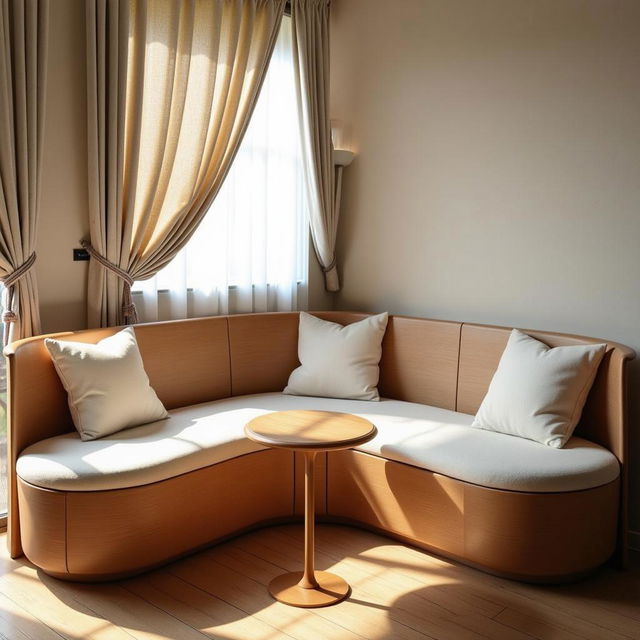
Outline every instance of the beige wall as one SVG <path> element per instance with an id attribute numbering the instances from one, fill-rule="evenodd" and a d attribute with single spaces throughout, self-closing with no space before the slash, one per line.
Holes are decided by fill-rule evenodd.
<path id="1" fill-rule="evenodd" d="M 79 246 L 79 240 L 88 233 L 87 203 L 86 134 L 86 84 L 84 14 L 84 0 L 57 0 L 50 4 L 49 58 L 40 219 L 37 250 L 37 271 L 43 331 L 48 332 L 84 328 L 86 324 L 85 300 L 87 263 L 72 261 L 72 249 Z"/>
<path id="2" fill-rule="evenodd" d="M 37 251 L 38 255 L 37 272 L 40 295 L 43 332 L 50 332 L 86 328 L 86 290 L 87 262 L 72 262 L 72 249 L 79 246 L 80 239 L 88 235 L 86 145 L 86 83 L 84 13 L 85 0 L 57 0 L 51 3 L 48 80 L 43 168 L 42 202 Z M 323 275 L 310 247 L 309 281 L 309 307 L 313 309 L 331 308 L 332 298 L 324 289 Z"/>
<path id="3" fill-rule="evenodd" d="M 345 173 L 342 225 L 339 252 L 345 286 L 336 299 L 336 307 L 575 332 L 617 340 L 640 350 L 640 38 L 640 3 L 634 0 L 333 0 L 332 5 L 332 117 L 351 123 L 359 155 Z M 640 437 L 633 435 L 633 528 L 640 531 Z M 640 416 L 640 362 L 636 362 L 632 374 L 632 430 L 637 433 Z"/>

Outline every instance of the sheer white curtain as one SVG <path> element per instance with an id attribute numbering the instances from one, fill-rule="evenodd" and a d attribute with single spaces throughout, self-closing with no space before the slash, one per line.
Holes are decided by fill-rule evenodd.
<path id="1" fill-rule="evenodd" d="M 307 305 L 308 228 L 305 190 L 297 115 L 290 18 L 285 16 L 255 111 L 227 178 L 207 215 L 190 241 L 171 263 L 151 279 L 134 283 L 133 291 L 140 321 L 145 322 L 232 313 L 305 309 Z"/>

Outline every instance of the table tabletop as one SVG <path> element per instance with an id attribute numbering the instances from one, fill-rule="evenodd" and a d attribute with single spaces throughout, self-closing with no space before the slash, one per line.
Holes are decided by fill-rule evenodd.
<path id="1" fill-rule="evenodd" d="M 310 450 L 330 450 L 350 448 L 368 441 L 376 435 L 376 428 L 372 423 L 362 417 L 346 413 L 310 410 L 291 410 L 269 413 L 253 419 L 245 426 L 245 433 L 249 439 L 269 447 Z"/>

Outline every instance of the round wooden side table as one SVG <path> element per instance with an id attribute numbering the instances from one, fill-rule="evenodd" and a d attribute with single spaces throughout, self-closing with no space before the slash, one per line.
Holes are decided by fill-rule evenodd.
<path id="1" fill-rule="evenodd" d="M 244 428 L 248 438 L 265 446 L 305 452 L 305 518 L 304 571 L 284 574 L 271 581 L 269 590 L 273 597 L 279 601 L 293 606 L 309 608 L 332 605 L 344 599 L 351 589 L 346 581 L 330 572 L 314 571 L 314 532 L 315 518 L 314 465 L 317 452 L 350 448 L 371 440 L 376 434 L 375 426 L 363 418 L 349 414 L 333 412 L 306 410 L 294 410 L 270 413 L 253 419 Z"/>

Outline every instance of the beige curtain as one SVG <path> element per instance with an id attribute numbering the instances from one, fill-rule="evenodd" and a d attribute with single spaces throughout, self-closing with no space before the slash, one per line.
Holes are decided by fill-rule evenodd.
<path id="1" fill-rule="evenodd" d="M 5 285 L 3 304 L 4 343 L 40 333 L 40 321 L 36 279 L 33 267 L 36 258 L 35 249 L 40 195 L 46 71 L 48 13 L 48 0 L 0 0 L 0 279 Z"/>
<path id="2" fill-rule="evenodd" d="M 89 140 L 90 244 L 85 243 L 93 257 L 90 266 L 88 301 L 89 326 L 109 326 L 138 320 L 129 290 L 133 281 L 149 278 L 166 265 L 187 242 L 210 207 L 233 160 L 253 110 L 277 36 L 286 0 L 87 0 L 87 41 Z"/>
<path id="3" fill-rule="evenodd" d="M 340 210 L 335 201 L 334 170 L 332 158 L 331 132 L 329 114 L 329 8 L 327 0 L 291 0 L 294 57 L 303 158 L 309 198 L 309 212 L 311 233 L 316 254 L 325 274 L 325 286 L 328 291 L 339 291 L 340 285 L 336 264 L 335 250 Z"/>

